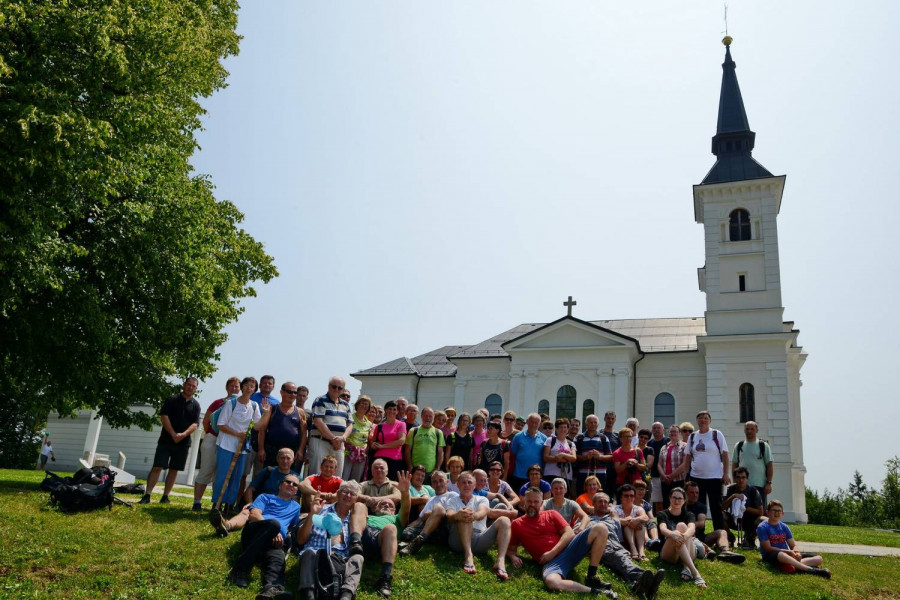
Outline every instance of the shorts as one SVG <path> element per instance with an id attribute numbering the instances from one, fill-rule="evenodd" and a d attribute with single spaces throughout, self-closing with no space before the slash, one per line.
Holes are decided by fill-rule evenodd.
<path id="1" fill-rule="evenodd" d="M 208 485 L 214 481 L 216 472 L 216 448 L 217 436 L 212 434 L 206 433 L 201 441 L 200 450 L 200 468 L 195 479 L 195 483 Z"/>
<path id="2" fill-rule="evenodd" d="M 180 471 L 184 469 L 186 464 L 188 455 L 191 445 L 191 438 L 187 437 L 183 442 L 176 444 L 169 437 L 169 441 L 160 440 L 157 446 L 152 467 Z M 169 434 L 166 434 L 167 439 Z"/>
<path id="3" fill-rule="evenodd" d="M 691 558 L 703 559 L 706 555 L 706 549 L 703 542 L 702 542 L 695 537 L 691 539 L 694 551 L 694 556 Z"/>
<path id="4" fill-rule="evenodd" d="M 588 528 L 575 536 L 566 548 L 553 560 L 542 568 L 542 578 L 545 579 L 551 574 L 558 574 L 564 578 L 590 551 L 588 540 L 590 534 L 591 528 Z"/>
<path id="5" fill-rule="evenodd" d="M 781 552 L 778 550 L 773 550 L 775 551 L 761 553 L 761 557 L 764 562 L 775 565 L 779 565 L 778 554 Z"/>
<path id="6" fill-rule="evenodd" d="M 662 485 L 661 478 L 657 477 L 651 478 L 651 489 L 649 501 L 652 503 L 663 502 Z"/>
<path id="7" fill-rule="evenodd" d="M 47 464 L 49 456 L 48 454 L 41 454 L 40 457 L 40 462 L 41 466 L 43 466 Z"/>
<path id="8" fill-rule="evenodd" d="M 491 547 L 495 544 L 497 536 L 497 530 L 493 522 L 490 527 L 481 531 L 473 530 L 471 542 L 471 547 L 473 554 L 486 554 Z M 453 524 L 448 526 L 449 530 L 448 543 L 450 549 L 456 552 L 462 552 L 463 548 L 460 540 L 457 526 Z"/>
<path id="9" fill-rule="evenodd" d="M 367 525 L 362 534 L 362 541 L 364 556 L 380 556 L 381 550 L 379 540 L 379 536 L 383 530 Z"/>

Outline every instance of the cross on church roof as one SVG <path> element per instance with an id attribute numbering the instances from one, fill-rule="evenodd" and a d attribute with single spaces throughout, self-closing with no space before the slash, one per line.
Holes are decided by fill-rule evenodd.
<path id="1" fill-rule="evenodd" d="M 563 305 L 567 307 L 568 311 L 568 312 L 567 316 L 571 317 L 572 315 L 572 307 L 578 303 L 572 299 L 572 296 L 568 296 L 568 301 L 564 302 L 563 301 Z"/>

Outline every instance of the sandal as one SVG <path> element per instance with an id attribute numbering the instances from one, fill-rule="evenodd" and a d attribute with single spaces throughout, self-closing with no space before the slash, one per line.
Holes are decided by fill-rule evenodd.
<path id="1" fill-rule="evenodd" d="M 638 558 L 639 558 L 639 561 L 644 562 L 648 562 L 650 559 L 644 554 L 640 554 Z"/>
<path id="2" fill-rule="evenodd" d="M 468 574 L 470 575 L 474 575 L 478 572 L 477 571 L 474 564 L 472 563 L 465 563 L 463 566 L 463 571 Z"/>
<path id="3" fill-rule="evenodd" d="M 505 569 L 501 568 L 497 565 L 493 565 L 492 569 L 494 573 L 499 580 L 504 582 L 509 580 L 509 575 Z"/>
<path id="4" fill-rule="evenodd" d="M 697 577 L 693 579 L 693 583 L 699 588 L 701 589 L 705 589 L 708 587 L 705 581 L 701 576 L 697 576 Z"/>
<path id="5" fill-rule="evenodd" d="M 687 582 L 692 581 L 693 577 L 689 569 L 688 568 L 684 568 L 680 573 L 680 577 L 683 581 Z"/>

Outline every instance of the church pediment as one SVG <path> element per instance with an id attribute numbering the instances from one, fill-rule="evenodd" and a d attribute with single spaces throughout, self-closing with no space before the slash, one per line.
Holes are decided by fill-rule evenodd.
<path id="1" fill-rule="evenodd" d="M 564 318 L 537 329 L 503 344 L 503 348 L 508 352 L 519 350 L 588 349 L 638 348 L 636 340 L 590 323 L 571 317 Z"/>

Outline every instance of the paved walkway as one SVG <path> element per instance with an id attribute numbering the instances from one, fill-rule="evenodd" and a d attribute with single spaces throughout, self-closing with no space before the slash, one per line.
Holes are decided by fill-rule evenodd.
<path id="1" fill-rule="evenodd" d="M 796 540 L 801 551 L 822 553 L 875 556 L 900 556 L 900 548 L 877 546 L 808 542 L 800 540 Z"/>

